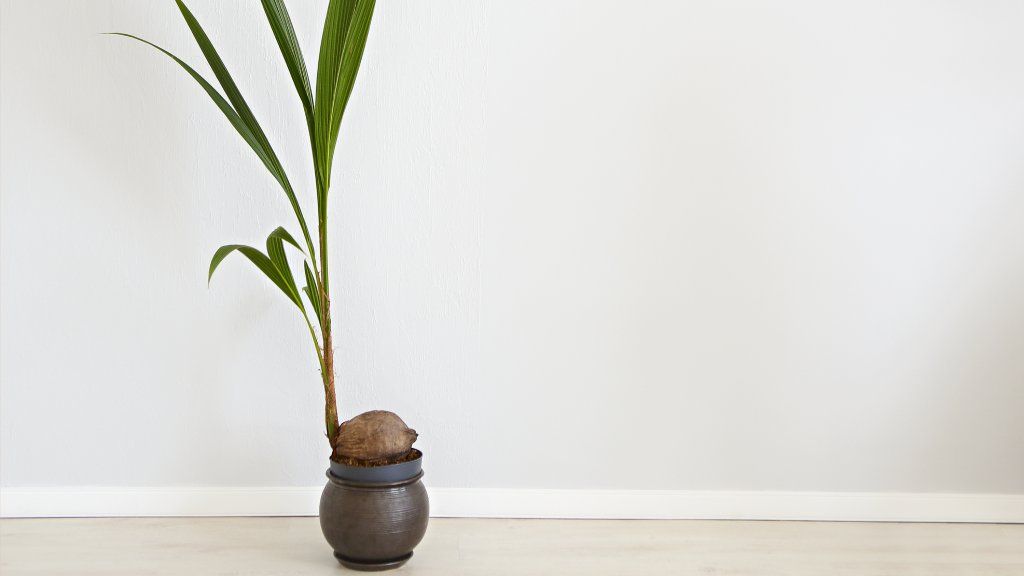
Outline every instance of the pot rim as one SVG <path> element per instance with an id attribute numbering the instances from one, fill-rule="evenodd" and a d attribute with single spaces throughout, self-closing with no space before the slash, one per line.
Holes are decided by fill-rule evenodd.
<path id="1" fill-rule="evenodd" d="M 364 486 L 387 487 L 393 485 L 401 485 L 415 482 L 423 475 L 422 468 L 423 453 L 417 449 L 418 456 L 412 460 L 388 465 L 368 467 L 351 466 L 330 460 L 327 475 L 332 482 L 354 486 Z"/>
<path id="2" fill-rule="evenodd" d="M 385 489 L 401 487 L 416 483 L 423 477 L 424 473 L 421 469 L 415 476 L 401 480 L 389 482 L 360 482 L 338 477 L 329 470 L 325 473 L 330 483 L 340 486 L 352 488 L 377 489 Z"/>

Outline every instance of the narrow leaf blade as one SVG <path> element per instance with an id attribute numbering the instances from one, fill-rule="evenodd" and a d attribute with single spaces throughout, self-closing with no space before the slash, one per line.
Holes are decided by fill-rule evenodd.
<path id="1" fill-rule="evenodd" d="M 291 184 L 278 158 L 261 127 L 241 93 L 209 37 L 198 21 L 182 0 L 176 0 L 179 10 L 228 99 L 255 139 L 263 153 L 261 157 L 269 170 L 282 187 L 295 213 L 308 246 L 312 252 L 313 246 L 305 219 Z"/>
<path id="2" fill-rule="evenodd" d="M 298 296 L 298 289 L 293 275 L 289 266 L 281 237 L 271 234 L 268 238 L 266 243 L 268 256 L 271 262 L 277 270 L 280 276 L 288 286 L 290 295 L 294 295 L 301 308 L 301 300 Z"/>
<path id="3" fill-rule="evenodd" d="M 239 247 L 236 245 L 225 245 L 218 249 L 211 260 L 208 276 L 208 282 L 212 281 L 212 277 L 215 271 L 224 259 Z"/>
<path id="4" fill-rule="evenodd" d="M 279 227 L 270 234 L 268 238 L 278 238 L 290 244 L 304 254 L 305 254 L 301 247 L 287 230 L 282 227 Z"/>
<path id="5" fill-rule="evenodd" d="M 337 84 L 334 93 L 334 100 L 331 110 L 331 121 L 328 157 L 333 159 L 334 152 L 343 116 L 350 98 L 359 69 L 367 40 L 375 6 L 375 0 L 357 0 L 355 8 L 346 34 L 339 72 L 336 80 Z"/>
<path id="6" fill-rule="evenodd" d="M 292 21 L 283 0 L 261 0 L 264 10 L 302 104 L 309 125 L 311 138 L 313 134 L 313 98 L 306 65 L 297 38 Z"/>
<path id="7" fill-rule="evenodd" d="M 240 252 L 272 281 L 294 303 L 302 309 L 302 304 L 297 294 L 289 286 L 269 257 L 253 247 L 242 245 L 226 245 L 217 250 L 211 262 L 209 276 L 211 280 L 214 272 L 227 256 L 236 251 Z"/>
<path id="8" fill-rule="evenodd" d="M 181 0 L 175 0 L 184 19 L 223 90 L 227 98 L 268 154 L 274 160 L 275 168 L 280 167 L 263 131 L 257 121 L 207 34 L 193 14 Z"/>
<path id="9" fill-rule="evenodd" d="M 313 245 L 311 241 L 305 219 L 294 193 L 287 178 L 278 178 L 276 166 L 280 166 L 275 157 L 269 156 L 266 149 L 244 120 L 226 99 L 201 75 L 192 67 L 172 53 L 157 45 L 142 38 L 130 34 L 114 32 L 108 34 L 132 39 L 152 47 L 170 58 L 185 70 L 204 90 L 244 140 L 253 150 L 263 163 L 281 184 L 296 215 L 308 247 L 312 253 Z"/>
<path id="10" fill-rule="evenodd" d="M 124 33 L 110 33 L 110 35 L 120 36 L 136 40 L 152 47 L 169 57 L 178 64 L 191 76 L 195 79 L 242 137 L 266 164 L 268 160 L 258 141 L 255 136 L 231 105 L 225 99 L 210 83 L 190 66 L 172 53 L 159 46 L 139 37 Z"/>
<path id="11" fill-rule="evenodd" d="M 320 296 L 316 280 L 307 262 L 304 262 L 304 269 L 306 281 L 306 285 L 303 289 L 311 303 L 319 323 L 321 317 L 321 303 Z"/>
<path id="12" fill-rule="evenodd" d="M 329 175 L 331 158 L 329 145 L 332 122 L 332 110 L 341 67 L 341 60 L 348 30 L 356 4 L 356 0 L 331 0 L 328 6 L 321 42 L 317 72 L 315 110 L 315 137 L 317 156 L 317 164 L 324 175 Z"/>

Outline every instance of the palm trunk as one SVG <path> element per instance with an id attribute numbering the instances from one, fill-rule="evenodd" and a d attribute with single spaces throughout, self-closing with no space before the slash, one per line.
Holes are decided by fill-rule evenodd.
<path id="1" fill-rule="evenodd" d="M 335 383 L 333 339 L 332 335 L 329 306 L 329 297 L 325 297 L 323 304 L 323 348 L 324 372 L 323 376 L 325 391 L 325 420 L 328 439 L 333 453 L 336 446 L 339 424 Z"/>
<path id="2" fill-rule="evenodd" d="M 321 314 L 320 323 L 322 331 L 323 359 L 323 376 L 325 391 L 325 422 L 328 439 L 333 455 L 336 447 L 339 428 L 339 421 L 335 382 L 333 335 L 331 320 L 331 308 L 329 282 L 329 270 L 327 232 L 327 214 L 326 210 L 327 196 L 330 185 L 328 181 L 321 180 L 321 175 L 317 174 L 318 194 L 318 214 L 321 282 L 320 287 Z"/>

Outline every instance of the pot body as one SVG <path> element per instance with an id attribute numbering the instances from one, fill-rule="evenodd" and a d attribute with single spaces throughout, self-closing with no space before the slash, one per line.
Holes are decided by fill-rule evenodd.
<path id="1" fill-rule="evenodd" d="M 411 477 L 397 479 L 391 478 L 368 482 L 357 473 L 346 474 L 347 467 L 333 463 L 322 495 L 319 508 L 321 528 L 337 559 L 348 568 L 367 571 L 385 570 L 402 566 L 412 555 L 412 551 L 425 534 L 429 515 L 429 504 L 426 490 L 421 480 L 423 474 L 418 465 L 412 469 L 398 469 L 405 474 L 413 473 Z M 363 472 L 367 469 L 352 469 Z"/>

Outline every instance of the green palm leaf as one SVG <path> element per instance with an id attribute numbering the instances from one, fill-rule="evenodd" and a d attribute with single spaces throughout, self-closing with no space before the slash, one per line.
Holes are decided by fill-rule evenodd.
<path id="1" fill-rule="evenodd" d="M 331 0 L 323 32 L 317 75 L 315 110 L 317 162 L 324 175 L 324 180 L 328 185 L 332 161 L 341 123 L 359 68 L 375 6 L 375 0 Z"/>
<path id="2" fill-rule="evenodd" d="M 303 290 L 310 302 L 317 318 L 319 323 L 321 317 L 321 303 L 319 291 L 317 289 L 317 285 L 316 280 L 308 264 L 309 263 L 304 263 L 304 268 L 306 281 L 306 285 Z"/>
<path id="3" fill-rule="evenodd" d="M 262 5 L 299 97 L 304 110 L 314 165 L 314 171 L 317 183 L 318 197 L 322 182 L 319 166 L 316 160 L 317 152 L 315 132 L 314 99 L 311 89 L 306 66 L 291 19 L 283 0 L 262 0 Z"/>
<path id="4" fill-rule="evenodd" d="M 330 148 L 327 144 L 330 140 L 331 116 L 343 49 L 345 40 L 357 0 L 331 0 L 329 4 L 322 35 L 317 71 L 315 109 L 315 138 L 317 146 L 317 163 L 326 172 L 330 172 Z"/>
<path id="5" fill-rule="evenodd" d="M 288 231 L 282 227 L 278 227 L 268 236 L 268 241 L 272 238 L 278 238 L 290 244 L 304 254 L 303 250 Z"/>
<path id="6" fill-rule="evenodd" d="M 311 139 L 314 135 L 313 97 L 305 63 L 289 14 L 283 0 L 262 0 L 262 4 L 268 20 L 302 104 L 309 128 Z"/>
<path id="7" fill-rule="evenodd" d="M 211 261 L 208 280 L 212 280 L 212 275 L 224 259 L 233 252 L 238 251 L 246 257 L 276 285 L 284 292 L 287 297 L 301 309 L 304 310 L 301 299 L 299 299 L 297 292 L 293 289 L 294 279 L 290 285 L 280 272 L 277 266 L 269 257 L 253 247 L 242 245 L 225 245 L 217 250 Z"/>
<path id="8" fill-rule="evenodd" d="M 269 167 L 269 160 L 258 140 L 244 121 L 234 109 L 212 85 L 189 65 L 173 54 L 159 46 L 139 37 L 124 33 L 109 33 L 114 35 L 133 39 L 148 45 L 168 56 L 177 63 L 191 76 L 196 80 L 226 117 L 232 125 L 260 158 Z"/>
<path id="9" fill-rule="evenodd" d="M 257 136 L 246 122 L 225 98 L 201 75 L 193 68 L 174 54 L 159 46 L 140 37 L 125 33 L 114 32 L 108 34 L 132 39 L 145 44 L 157 50 L 170 58 L 185 70 L 204 90 L 229 121 L 243 139 L 252 149 L 268 169 L 282 185 L 302 228 L 308 247 L 312 253 L 313 247 L 305 220 L 293 191 L 286 178 L 283 181 L 277 177 L 275 166 L 279 166 L 276 157 L 269 154 Z"/>
<path id="10" fill-rule="evenodd" d="M 266 158 L 265 163 L 272 174 L 282 187 L 295 213 L 311 253 L 313 253 L 313 246 L 305 219 L 289 180 L 277 156 L 263 131 L 211 41 L 196 18 L 181 0 L 176 0 L 179 10 L 227 97 L 260 146 Z"/>
<path id="11" fill-rule="evenodd" d="M 269 258 L 289 288 L 289 293 L 294 296 L 299 302 L 300 308 L 302 306 L 295 280 L 289 266 L 284 248 L 284 242 L 280 235 L 275 235 L 273 232 L 267 239 L 266 243 L 267 251 Z"/>

